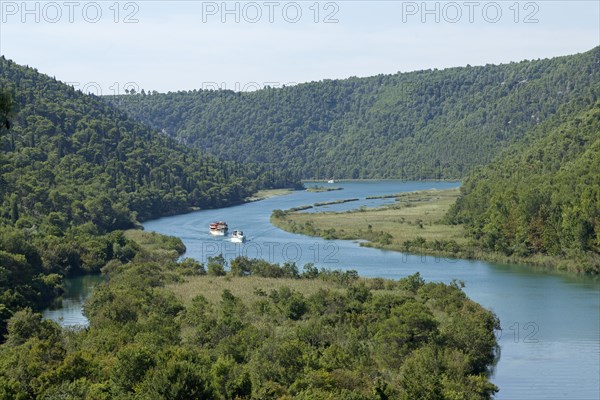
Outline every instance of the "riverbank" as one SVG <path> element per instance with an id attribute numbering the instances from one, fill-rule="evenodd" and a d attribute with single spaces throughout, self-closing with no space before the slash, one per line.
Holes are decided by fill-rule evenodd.
<path id="1" fill-rule="evenodd" d="M 335 179 L 333 183 L 358 182 L 383 182 L 387 181 L 392 182 L 455 182 L 461 182 L 461 179 L 413 179 L 389 178 L 371 178 L 353 179 L 347 178 L 349 179 Z M 304 183 L 329 183 L 329 180 L 325 179 L 302 179 L 301 182 Z"/>
<path id="2" fill-rule="evenodd" d="M 358 197 L 362 201 L 333 206 L 322 210 L 343 211 L 363 205 L 375 207 L 395 200 L 363 200 L 368 196 L 385 196 L 390 194 L 457 187 L 457 184 L 383 182 L 377 183 L 343 183 L 344 190 L 320 194 L 296 191 L 287 196 L 277 197 L 224 210 L 206 210 L 193 214 L 152 221 L 144 225 L 148 232 L 153 231 L 182 238 L 187 248 L 186 256 L 206 263 L 208 255 L 217 255 L 227 249 L 225 239 L 209 236 L 204 227 L 207 221 L 219 220 L 227 213 L 226 220 L 247 233 L 250 240 L 239 247 L 244 255 L 282 264 L 294 260 L 299 268 L 310 262 L 321 268 L 351 268 L 357 270 L 360 276 L 399 280 L 419 271 L 426 281 L 451 283 L 453 279 L 465 282 L 465 291 L 474 300 L 495 312 L 502 322 L 501 358 L 494 370 L 492 381 L 501 389 L 495 399 L 534 398 L 592 398 L 599 391 L 594 379 L 598 374 L 598 303 L 599 283 L 587 277 L 539 270 L 522 265 L 504 265 L 459 259 L 448 261 L 371 248 L 359 247 L 355 242 L 346 240 L 328 241 L 313 237 L 289 233 L 273 227 L 269 221 L 272 210 L 279 209 L 283 210 L 320 201 Z M 536 344 L 522 342 L 527 336 L 540 342 Z M 536 335 L 524 328 L 539 329 Z M 297 260 L 295 248 L 303 252 Z M 229 262 L 236 255 L 225 255 Z M 561 397 L 556 393 L 571 393 Z M 238 279 L 231 277 L 233 285 Z M 226 282 L 227 276 L 218 279 Z M 262 255 L 256 250 L 262 248 Z"/>
<path id="3" fill-rule="evenodd" d="M 443 218 L 459 196 L 460 190 L 456 188 L 447 190 L 429 190 L 383 196 L 387 198 L 395 198 L 397 203 L 377 208 L 365 208 L 344 212 L 330 212 L 308 213 L 296 212 L 303 207 L 298 207 L 293 211 L 275 210 L 271 217 L 271 223 L 279 228 L 289 232 L 321 237 L 325 239 L 362 240 L 361 246 L 397 251 L 410 254 L 431 255 L 441 258 L 452 258 L 473 259 L 506 264 L 524 264 L 539 269 L 581 274 L 585 272 L 582 261 L 571 259 L 542 255 L 527 257 L 507 256 L 500 253 L 487 251 L 468 237 L 464 226 L 460 224 L 454 225 L 443 223 Z"/>
<path id="4" fill-rule="evenodd" d="M 294 192 L 294 189 L 290 189 L 286 188 L 287 189 L 269 189 L 261 190 L 246 199 L 246 202 L 250 202 L 263 200 L 274 197 L 279 196 L 286 195 Z"/>
<path id="5" fill-rule="evenodd" d="M 182 244 L 180 239 L 149 232 L 130 230 L 125 235 L 135 246 L 135 257 L 127 263 L 113 261 L 103 269 L 107 282 L 97 286 L 85 307 L 90 322 L 88 329 L 64 330 L 28 310 L 18 311 L 8 325 L 26 324 L 35 328 L 9 331 L 7 343 L 0 346 L 0 381 L 9 383 L 9 398 L 41 397 L 64 390 L 64 382 L 78 381 L 73 398 L 84 398 L 101 386 L 111 398 L 131 397 L 156 398 L 267 398 L 275 390 L 279 398 L 365 398 L 379 390 L 385 398 L 433 396 L 441 389 L 463 398 L 491 399 L 497 389 L 487 372 L 492 365 L 498 344 L 494 333 L 499 327 L 499 321 L 493 313 L 469 299 L 458 284 L 426 283 L 418 273 L 399 280 L 361 279 L 356 271 L 328 270 L 309 267 L 301 272 L 292 264 L 281 265 L 240 257 L 230 262 L 227 269 L 210 268 L 219 261 L 217 257 L 209 261 L 207 268 L 192 259 L 177 261 Z M 423 366 L 439 363 L 441 371 L 424 384 L 415 379 L 398 380 L 396 371 L 402 370 L 406 377 L 418 376 Z M 28 356 L 37 345 L 46 362 L 40 364 Z M 111 369 L 95 368 L 96 365 L 112 365 Z M 73 370 L 74 360 L 84 367 Z"/>
<path id="6" fill-rule="evenodd" d="M 344 189 L 340 187 L 333 187 L 315 186 L 311 186 L 306 189 L 307 192 L 318 193 L 324 192 L 328 192 L 342 190 Z"/>

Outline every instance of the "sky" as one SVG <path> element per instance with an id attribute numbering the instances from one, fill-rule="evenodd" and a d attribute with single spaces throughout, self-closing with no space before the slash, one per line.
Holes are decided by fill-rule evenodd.
<path id="1" fill-rule="evenodd" d="M 101 94 L 121 94 L 126 89 L 168 91 L 221 88 L 249 92 L 265 85 L 277 87 L 305 82 L 459 66 L 494 64 L 580 53 L 600 45 L 600 1 L 320 1 L 75 1 L 0 1 L 0 54 L 20 64 L 28 65 L 86 92 Z"/>

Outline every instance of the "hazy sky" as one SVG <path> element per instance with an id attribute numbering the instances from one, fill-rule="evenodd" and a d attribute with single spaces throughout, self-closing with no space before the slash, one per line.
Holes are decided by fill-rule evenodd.
<path id="1" fill-rule="evenodd" d="M 222 87 L 235 90 L 251 90 L 266 83 L 275 86 L 325 79 L 372 75 L 422 69 L 507 62 L 579 53 L 600 45 L 600 1 L 458 1 L 454 2 L 368 1 L 258 1 L 254 2 L 148 1 L 85 1 L 27 2 L 1 0 L 0 5 L 0 52 L 6 57 L 81 88 L 104 94 L 119 92 L 128 84 L 149 90 L 168 91 Z"/>

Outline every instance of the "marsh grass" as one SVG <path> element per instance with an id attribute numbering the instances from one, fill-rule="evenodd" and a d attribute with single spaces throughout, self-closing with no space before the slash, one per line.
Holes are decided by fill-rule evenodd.
<path id="1" fill-rule="evenodd" d="M 450 207 L 456 200 L 459 194 L 459 189 L 431 190 L 399 194 L 395 196 L 397 200 L 394 204 L 372 209 L 363 208 L 346 212 L 298 213 L 287 213 L 284 218 L 272 218 L 272 222 L 282 229 L 293 232 L 329 238 L 348 239 L 361 239 L 372 241 L 371 245 L 392 250 L 403 250 L 405 241 L 413 240 L 420 236 L 428 241 L 443 240 L 453 240 L 460 245 L 467 244 L 468 240 L 465 235 L 465 231 L 463 225 L 448 225 L 440 222 Z M 388 234 L 386 242 L 377 243 L 382 234 Z"/>
<path id="2" fill-rule="evenodd" d="M 276 278 L 265 278 L 252 276 L 244 277 L 233 277 L 227 276 L 217 277 L 204 275 L 189 277 L 185 282 L 168 285 L 167 288 L 173 291 L 178 298 L 186 305 L 191 303 L 191 300 L 199 294 L 201 294 L 210 302 L 215 305 L 220 302 L 222 294 L 225 289 L 229 290 L 233 295 L 241 299 L 245 304 L 249 304 L 260 299 L 262 294 L 269 294 L 272 290 L 276 290 L 282 287 L 288 287 L 293 290 L 301 293 L 306 296 L 313 294 L 321 289 L 340 290 L 344 290 L 331 282 L 327 282 L 320 279 L 298 279 Z"/>
<path id="3" fill-rule="evenodd" d="M 331 187 L 317 186 L 313 186 L 306 189 L 307 192 L 317 193 L 324 192 L 336 191 L 343 190 L 343 188 L 341 187 Z"/>
<path id="4" fill-rule="evenodd" d="M 396 198 L 396 203 L 377 208 L 365 208 L 344 212 L 298 213 L 290 210 L 271 216 L 271 221 L 275 226 L 290 232 L 322 237 L 326 239 L 366 240 L 360 245 L 414 254 L 431 255 L 444 258 L 478 259 L 503 264 L 525 264 L 543 271 L 554 271 L 574 273 L 583 273 L 582 265 L 587 261 L 556 256 L 540 255 L 529 257 L 510 256 L 484 249 L 472 239 L 468 238 L 464 226 L 446 224 L 442 221 L 450 207 L 454 204 L 460 193 L 459 188 L 443 190 L 430 190 L 374 197 L 370 198 Z"/>
<path id="5" fill-rule="evenodd" d="M 221 300 L 223 291 L 227 289 L 246 304 L 250 304 L 262 298 L 270 293 L 283 287 L 287 287 L 308 297 L 322 290 L 345 293 L 348 288 L 331 281 L 318 279 L 265 278 L 257 276 L 236 277 L 228 276 L 217 277 L 204 275 L 187 277 L 185 281 L 167 285 L 167 289 L 171 290 L 185 305 L 189 305 L 194 297 L 201 294 L 213 305 L 218 305 Z M 407 293 L 399 287 L 399 281 L 379 278 L 366 278 L 360 277 L 356 283 L 363 283 L 370 289 L 372 294 L 376 296 L 392 291 L 406 295 Z"/>

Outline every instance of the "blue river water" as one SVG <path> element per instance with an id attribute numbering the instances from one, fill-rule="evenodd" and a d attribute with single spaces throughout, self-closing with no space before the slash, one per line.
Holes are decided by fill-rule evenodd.
<path id="1" fill-rule="evenodd" d="M 228 259 L 241 255 L 262 258 L 272 262 L 294 261 L 300 266 L 310 262 L 325 268 L 355 269 L 363 276 L 398 279 L 419 271 L 427 281 L 451 282 L 454 278 L 465 282 L 465 293 L 474 300 L 496 313 L 500 319 L 502 330 L 497 332 L 501 349 L 499 360 L 493 371 L 492 380 L 500 389 L 496 399 L 550 399 L 596 400 L 600 398 L 600 283 L 596 280 L 537 271 L 524 266 L 496 264 L 478 261 L 440 259 L 432 256 L 418 256 L 363 247 L 355 241 L 327 240 L 284 232 L 269 223 L 272 210 L 358 197 L 359 201 L 321 207 L 311 211 L 339 211 L 394 202 L 393 199 L 366 200 L 366 196 L 376 196 L 419 190 L 457 187 L 459 183 L 441 182 L 367 181 L 363 182 L 337 182 L 330 186 L 343 187 L 338 191 L 312 193 L 301 191 L 260 201 L 222 209 L 201 211 L 149 221 L 144 224 L 146 230 L 180 237 L 188 249 L 185 256 L 205 262 L 208 257 L 222 253 Z M 231 229 L 244 230 L 249 240 L 243 244 L 232 244 L 227 237 L 213 237 L 208 232 L 208 223 L 217 220 L 225 220 Z"/>

